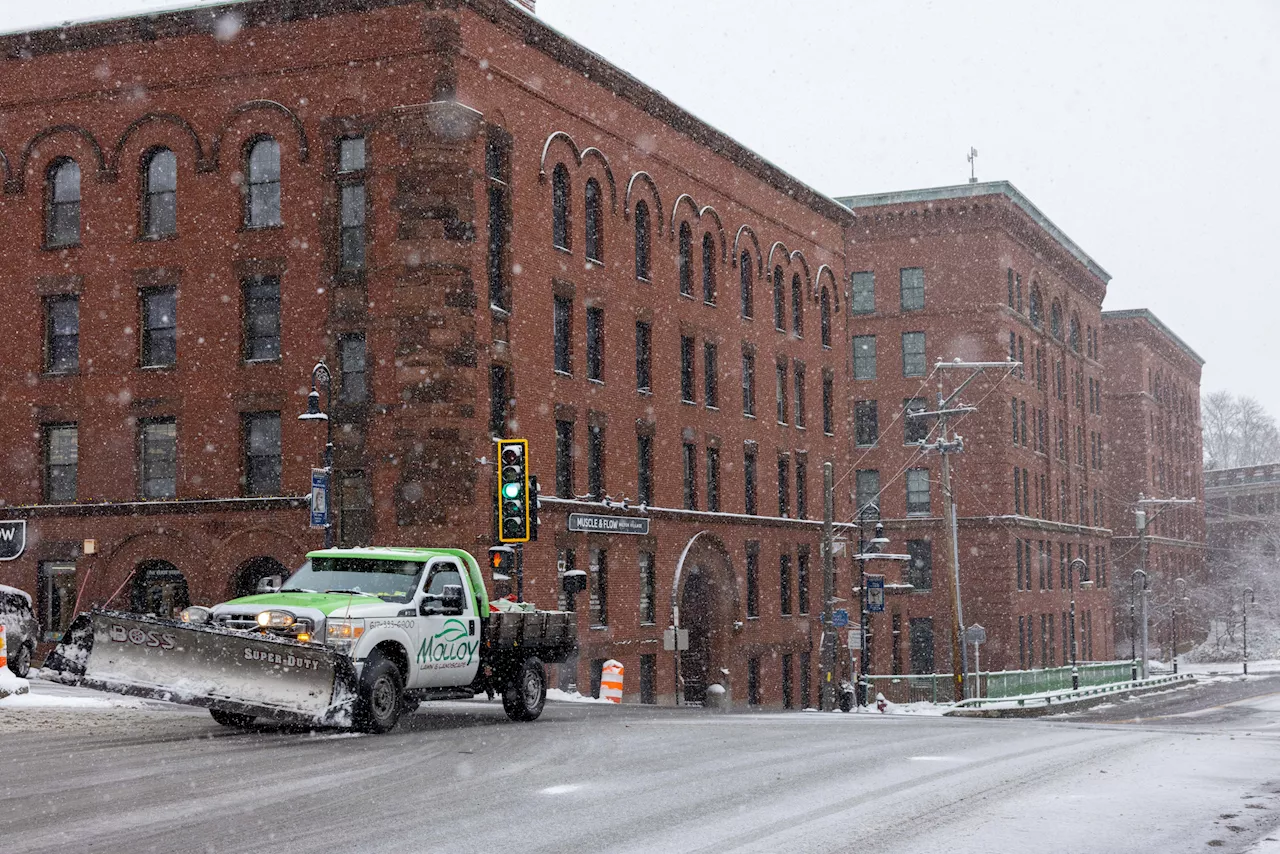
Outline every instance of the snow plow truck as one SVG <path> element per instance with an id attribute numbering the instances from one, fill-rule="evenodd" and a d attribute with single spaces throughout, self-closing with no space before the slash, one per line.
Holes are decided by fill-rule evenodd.
<path id="1" fill-rule="evenodd" d="M 538 610 L 502 599 L 491 604 L 476 558 L 460 549 L 375 547 L 312 551 L 302 566 L 277 588 L 265 583 L 259 593 L 209 607 L 189 606 L 177 620 L 100 609 L 79 615 L 44 663 L 44 677 L 105 691 L 206 707 L 220 725 L 244 728 L 259 718 L 380 733 L 393 729 L 402 713 L 424 700 L 470 698 L 482 692 L 501 695 L 506 714 L 515 721 L 534 721 L 543 711 L 547 686 L 545 664 L 563 662 L 577 651 L 576 626 L 573 613 Z"/>

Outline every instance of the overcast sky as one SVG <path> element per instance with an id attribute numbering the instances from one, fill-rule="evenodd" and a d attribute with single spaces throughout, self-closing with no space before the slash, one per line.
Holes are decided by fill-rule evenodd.
<path id="1" fill-rule="evenodd" d="M 1271 361 L 1280 338 L 1276 268 L 1270 247 L 1280 246 L 1280 2 L 1254 2 L 953 2 L 817 0 L 785 3 L 756 0 L 537 0 L 538 16 L 818 190 L 835 196 L 963 183 L 969 174 L 966 152 L 976 146 L 978 180 L 1009 180 L 1113 276 L 1104 309 L 1149 307 L 1207 361 L 1202 387 L 1255 395 L 1280 416 L 1280 390 Z M 150 0 L 0 0 L 0 32 L 92 16 L 195 4 Z"/>

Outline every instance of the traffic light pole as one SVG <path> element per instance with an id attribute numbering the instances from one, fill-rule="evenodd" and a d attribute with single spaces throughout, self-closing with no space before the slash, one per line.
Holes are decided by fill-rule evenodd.
<path id="1" fill-rule="evenodd" d="M 518 543 L 513 546 L 515 554 L 516 599 L 517 602 L 523 602 L 523 544 Z"/>
<path id="2" fill-rule="evenodd" d="M 820 668 L 822 675 L 820 690 L 819 707 L 821 711 L 830 711 L 833 707 L 833 673 L 835 661 L 835 642 L 833 621 L 834 581 L 833 528 L 834 505 L 833 468 L 829 461 L 823 464 L 824 498 L 824 515 L 822 533 L 823 595 L 822 629 L 820 655 Z"/>

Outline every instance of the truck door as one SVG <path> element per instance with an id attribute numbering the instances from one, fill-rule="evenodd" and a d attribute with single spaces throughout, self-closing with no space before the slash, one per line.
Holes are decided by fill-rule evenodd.
<path id="1" fill-rule="evenodd" d="M 466 686 L 473 680 L 479 664 L 480 626 L 474 610 L 474 598 L 460 566 L 453 558 L 440 558 L 430 563 L 420 607 L 421 616 L 418 621 L 421 631 L 415 665 L 418 677 L 414 681 L 415 687 L 445 687 Z M 460 587 L 463 593 L 461 613 L 447 613 L 438 599 L 449 585 Z"/>

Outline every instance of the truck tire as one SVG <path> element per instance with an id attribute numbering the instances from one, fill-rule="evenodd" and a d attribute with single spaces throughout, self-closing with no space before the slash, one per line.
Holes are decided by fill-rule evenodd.
<path id="1" fill-rule="evenodd" d="M 504 709 L 511 720 L 524 722 L 536 720 L 542 713 L 545 703 L 547 684 L 546 673 L 543 663 L 536 657 L 530 657 L 523 661 L 515 677 L 505 687 L 503 693 L 503 703 Z"/>
<path id="2" fill-rule="evenodd" d="M 16 655 L 9 659 L 8 664 L 9 668 L 13 674 L 20 678 L 25 678 L 29 675 L 32 652 L 32 648 L 26 644 L 22 644 L 18 648 Z"/>
<path id="3" fill-rule="evenodd" d="M 229 712 L 217 709 L 210 709 L 210 713 L 215 722 L 225 727 L 238 728 L 246 728 L 252 724 L 256 717 L 248 714 Z"/>
<path id="4" fill-rule="evenodd" d="M 396 726 L 402 707 L 403 680 L 399 670 L 392 661 L 376 653 L 367 660 L 363 669 L 353 715 L 355 728 L 366 733 L 386 733 Z"/>

